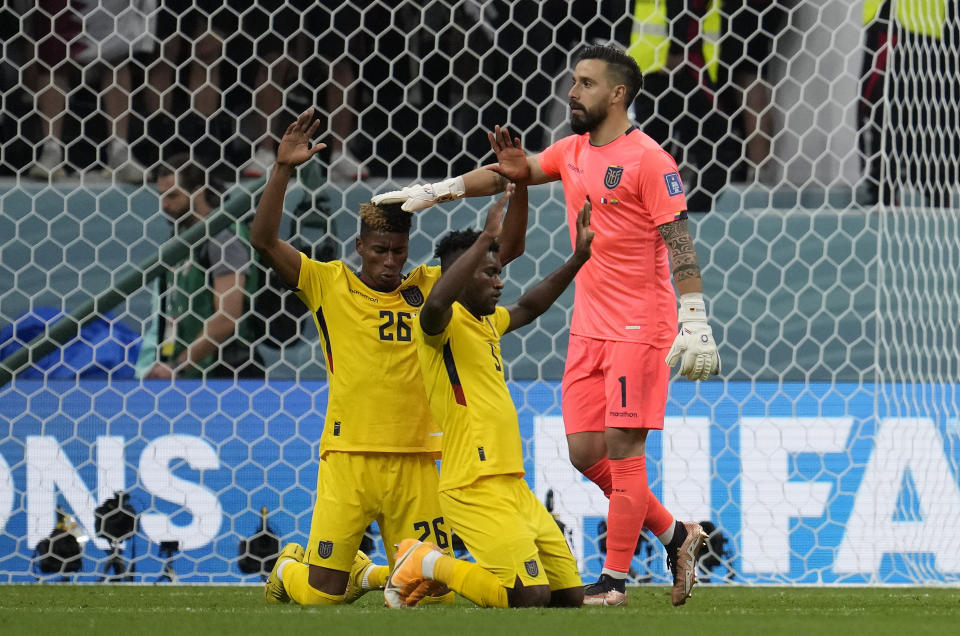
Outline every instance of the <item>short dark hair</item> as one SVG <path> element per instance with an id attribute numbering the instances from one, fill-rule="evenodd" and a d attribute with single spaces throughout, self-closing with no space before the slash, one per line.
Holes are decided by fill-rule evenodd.
<path id="1" fill-rule="evenodd" d="M 401 203 L 394 203 L 378 205 L 371 203 L 362 203 L 359 208 L 360 224 L 360 237 L 365 236 L 371 232 L 397 233 L 410 234 L 413 214 L 402 210 Z"/>
<path id="2" fill-rule="evenodd" d="M 208 181 L 208 172 L 199 165 L 191 160 L 190 156 L 185 153 L 177 153 L 162 161 L 157 167 L 154 174 L 154 180 L 170 175 L 174 175 L 176 184 L 191 194 L 203 189 L 204 196 L 209 205 L 218 206 L 220 197 Z"/>
<path id="3" fill-rule="evenodd" d="M 612 76 L 615 84 L 623 84 L 625 88 L 625 105 L 628 109 L 643 86 L 643 75 L 636 60 L 620 47 L 613 44 L 606 45 L 588 45 L 581 50 L 576 59 L 577 64 L 584 59 L 598 59 L 607 63 L 608 74 Z"/>
<path id="4" fill-rule="evenodd" d="M 481 232 L 474 229 L 468 229 L 457 231 L 450 231 L 442 238 L 438 242 L 435 248 L 434 256 L 440 259 L 441 269 L 449 267 L 459 256 L 473 245 L 479 237 Z M 498 253 L 500 248 L 499 242 L 495 240 L 491 243 L 489 251 L 493 253 Z"/>

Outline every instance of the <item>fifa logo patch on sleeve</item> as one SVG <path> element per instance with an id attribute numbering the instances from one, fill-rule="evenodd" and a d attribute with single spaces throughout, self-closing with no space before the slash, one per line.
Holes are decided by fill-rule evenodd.
<path id="1" fill-rule="evenodd" d="M 669 196 L 674 196 L 684 193 L 682 182 L 677 171 L 664 175 L 667 191 Z"/>

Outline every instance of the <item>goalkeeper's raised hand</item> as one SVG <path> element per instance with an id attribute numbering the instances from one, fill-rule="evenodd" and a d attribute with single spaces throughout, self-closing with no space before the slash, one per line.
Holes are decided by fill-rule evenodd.
<path id="1" fill-rule="evenodd" d="M 484 166 L 485 168 L 497 173 L 509 180 L 519 184 L 527 183 L 530 179 L 531 173 L 526 154 L 523 149 L 519 138 L 511 138 L 507 127 L 495 126 L 493 133 L 488 132 L 488 139 L 499 163 Z"/>
<path id="2" fill-rule="evenodd" d="M 719 374 L 721 365 L 712 330 L 707 321 L 702 293 L 688 293 L 681 296 L 681 304 L 679 318 L 680 325 L 679 332 L 666 358 L 666 364 L 672 367 L 680 360 L 679 373 L 691 380 L 706 380 L 712 375 Z"/>
<path id="3" fill-rule="evenodd" d="M 376 205 L 402 203 L 402 211 L 413 212 L 430 207 L 436 203 L 450 201 L 464 197 L 465 193 L 465 187 L 463 177 L 457 177 L 431 184 L 418 184 L 406 187 L 400 190 L 392 191 L 374 196 L 370 201 Z"/>

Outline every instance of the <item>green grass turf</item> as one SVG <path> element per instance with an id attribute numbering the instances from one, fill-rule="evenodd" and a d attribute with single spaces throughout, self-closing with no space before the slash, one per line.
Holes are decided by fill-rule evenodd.
<path id="1" fill-rule="evenodd" d="M 771 634 L 775 636 L 823 634 L 895 634 L 899 636 L 960 633 L 960 588 L 825 588 L 700 586 L 685 607 L 672 608 L 667 587 L 648 586 L 629 589 L 629 606 L 618 608 L 495 610 L 478 608 L 460 598 L 455 605 L 393 611 L 382 607 L 382 594 L 370 593 L 351 606 L 312 608 L 264 605 L 261 588 L 158 585 L 47 585 L 0 585 L 0 632 L 3 636 L 96 634 L 100 636 L 154 634 L 167 636 L 264 634 L 271 636 L 324 636 L 330 634 L 356 634 L 374 636 L 453 634 L 459 636 L 476 634 L 522 636 L 587 634 L 591 636 L 682 634 L 686 635 Z"/>

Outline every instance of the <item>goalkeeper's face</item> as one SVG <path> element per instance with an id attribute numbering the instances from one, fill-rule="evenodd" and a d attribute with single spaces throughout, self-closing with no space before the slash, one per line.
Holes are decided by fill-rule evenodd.
<path id="1" fill-rule="evenodd" d="M 402 270 L 406 262 L 408 254 L 409 236 L 404 233 L 371 231 L 356 239 L 356 249 L 361 258 L 361 278 L 367 285 L 379 291 L 393 291 L 399 286 L 402 279 Z"/>
<path id="2" fill-rule="evenodd" d="M 573 75 L 573 85 L 568 94 L 570 110 L 570 123 L 572 131 L 576 134 L 583 134 L 595 130 L 606 118 L 613 88 L 610 84 L 606 71 L 606 62 L 594 59 L 586 59 L 579 62 L 575 68 Z"/>

